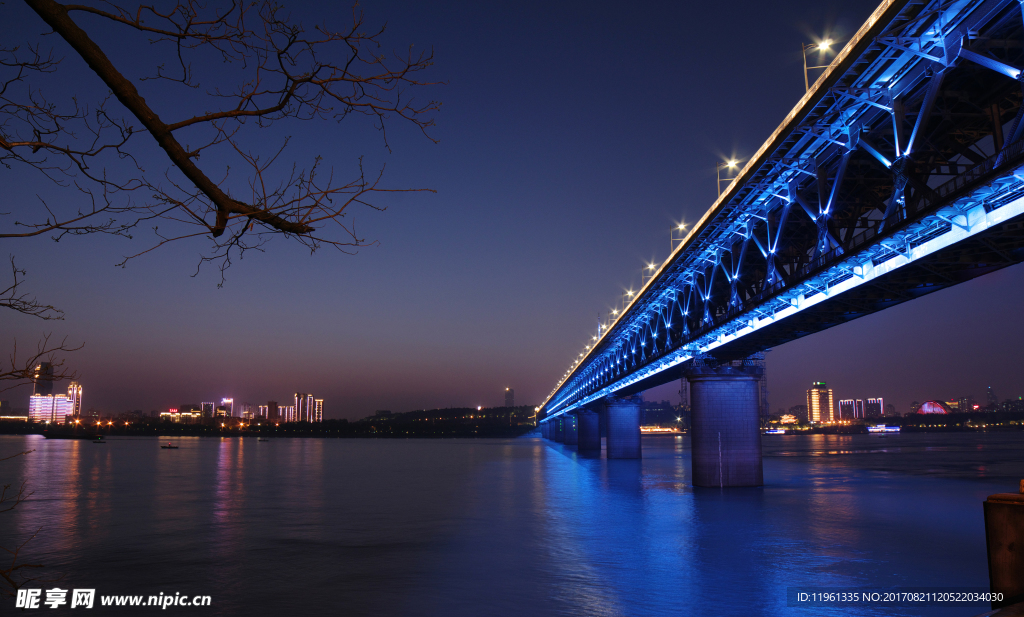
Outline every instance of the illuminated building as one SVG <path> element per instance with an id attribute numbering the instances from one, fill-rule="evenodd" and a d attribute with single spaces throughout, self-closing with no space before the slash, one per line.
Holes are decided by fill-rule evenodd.
<path id="1" fill-rule="evenodd" d="M 215 402 L 202 402 L 201 407 L 202 417 L 207 418 L 213 418 L 215 415 Z"/>
<path id="2" fill-rule="evenodd" d="M 946 407 L 950 409 L 952 413 L 959 411 L 959 400 L 950 400 L 945 402 Z"/>
<path id="3" fill-rule="evenodd" d="M 68 392 L 68 397 L 70 400 L 70 406 L 71 408 L 70 415 L 77 419 L 81 416 L 82 386 L 77 382 L 70 382 Z"/>
<path id="4" fill-rule="evenodd" d="M 266 416 L 268 420 L 276 421 L 280 419 L 279 411 L 279 407 L 277 401 L 268 401 L 267 408 L 267 414 Z"/>
<path id="5" fill-rule="evenodd" d="M 510 408 L 514 407 L 514 390 L 510 388 L 506 388 L 505 393 L 505 407 Z"/>
<path id="6" fill-rule="evenodd" d="M 35 368 L 33 376 L 33 395 L 49 395 L 53 393 L 54 369 L 51 363 L 47 362 L 42 362 Z"/>
<path id="7" fill-rule="evenodd" d="M 322 407 L 323 399 L 314 399 L 313 394 L 301 393 L 295 393 L 294 398 L 295 403 L 294 408 L 295 420 L 290 421 L 295 421 L 318 422 L 322 421 Z"/>
<path id="8" fill-rule="evenodd" d="M 946 414 L 951 412 L 941 401 L 927 401 L 922 403 L 915 413 L 926 414 Z"/>
<path id="9" fill-rule="evenodd" d="M 268 419 L 268 405 L 259 405 L 257 413 L 259 418 Z"/>
<path id="10" fill-rule="evenodd" d="M 160 420 L 187 424 L 200 423 L 203 416 L 201 409 L 195 409 L 193 405 L 180 410 L 176 408 L 172 408 L 159 414 Z"/>
<path id="11" fill-rule="evenodd" d="M 70 419 L 79 417 L 81 412 L 82 386 L 77 382 L 72 382 L 69 386 L 68 393 L 55 395 L 51 394 L 34 394 L 30 396 L 29 409 L 29 418 L 34 421 L 41 422 L 64 423 Z M 52 381 L 48 384 L 52 390 Z"/>
<path id="12" fill-rule="evenodd" d="M 877 398 L 868 398 L 865 407 L 865 417 L 878 417 L 883 415 L 884 405 L 884 400 L 881 397 Z"/>
<path id="13" fill-rule="evenodd" d="M 233 417 L 233 398 L 222 398 L 221 405 L 226 411 L 226 417 Z"/>
<path id="14" fill-rule="evenodd" d="M 835 421 L 832 390 L 827 388 L 826 382 L 815 382 L 807 392 L 807 398 L 808 420 L 812 422 L 831 422 Z"/>

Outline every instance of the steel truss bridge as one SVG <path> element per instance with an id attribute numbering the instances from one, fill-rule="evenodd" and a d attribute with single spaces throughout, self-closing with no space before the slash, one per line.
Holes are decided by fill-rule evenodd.
<path id="1" fill-rule="evenodd" d="M 883 2 L 615 321 L 601 325 L 596 337 L 543 404 L 544 416 L 549 419 L 610 396 L 627 396 L 679 378 L 695 358 L 727 363 L 1024 260 L 1024 27 L 1024 0 L 890 0 Z"/>

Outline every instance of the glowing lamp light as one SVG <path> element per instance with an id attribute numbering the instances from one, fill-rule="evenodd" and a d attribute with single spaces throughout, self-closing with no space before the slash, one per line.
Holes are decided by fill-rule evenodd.
<path id="1" fill-rule="evenodd" d="M 825 39 L 820 42 L 818 46 L 818 50 L 823 52 L 829 49 L 832 43 L 832 39 Z"/>
<path id="2" fill-rule="evenodd" d="M 734 159 L 729 159 L 731 160 L 727 161 L 726 166 L 729 168 L 733 168 L 737 166 L 738 162 L 738 161 Z"/>
<path id="3" fill-rule="evenodd" d="M 477 406 L 477 411 L 481 411 L 482 410 L 482 406 Z"/>

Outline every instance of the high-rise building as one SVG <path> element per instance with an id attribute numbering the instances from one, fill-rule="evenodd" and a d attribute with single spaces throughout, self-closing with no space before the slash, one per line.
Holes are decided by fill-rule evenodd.
<path id="1" fill-rule="evenodd" d="M 279 409 L 277 401 L 268 401 L 267 408 L 267 419 L 271 421 L 278 421 L 280 417 L 279 416 Z"/>
<path id="2" fill-rule="evenodd" d="M 39 422 L 64 423 L 71 419 L 78 419 L 81 415 L 82 386 L 77 382 L 71 382 L 67 394 L 34 394 L 30 396 L 29 415 L 31 420 Z M 52 381 L 50 385 L 52 389 Z"/>
<path id="3" fill-rule="evenodd" d="M 315 400 L 312 394 L 304 393 L 294 393 L 294 400 L 295 404 L 294 406 L 296 417 L 296 421 L 315 422 Z"/>
<path id="4" fill-rule="evenodd" d="M 70 415 L 77 420 L 81 415 L 82 391 L 82 387 L 80 383 L 74 381 L 69 384 L 68 397 L 70 400 Z"/>
<path id="5" fill-rule="evenodd" d="M 807 392 L 807 398 L 808 420 L 811 422 L 831 422 L 835 421 L 832 390 L 828 388 L 826 382 L 815 382 Z"/>
<path id="6" fill-rule="evenodd" d="M 324 399 L 315 399 L 315 404 L 312 422 L 323 422 L 323 407 Z"/>
<path id="7" fill-rule="evenodd" d="M 958 408 L 961 412 L 966 413 L 970 413 L 976 411 L 977 402 L 971 394 L 969 396 L 958 399 Z"/>
<path id="8" fill-rule="evenodd" d="M 839 419 L 844 420 L 848 420 L 856 418 L 855 400 L 851 399 L 839 400 Z"/>
<path id="9" fill-rule="evenodd" d="M 33 376 L 33 395 L 49 395 L 53 393 L 54 373 L 54 368 L 50 362 L 42 362 L 35 368 Z"/>
<path id="10" fill-rule="evenodd" d="M 881 417 L 884 412 L 884 400 L 880 397 L 878 398 L 868 398 L 865 407 L 865 417 Z"/>
<path id="11" fill-rule="evenodd" d="M 222 398 L 221 405 L 225 410 L 226 417 L 234 417 L 234 407 L 233 398 Z"/>
<path id="12" fill-rule="evenodd" d="M 514 390 L 510 388 L 506 388 L 505 393 L 505 402 L 504 407 L 511 408 L 515 406 L 514 399 Z"/>
<path id="13" fill-rule="evenodd" d="M 986 402 L 987 406 L 994 408 L 998 405 L 998 399 L 996 396 L 992 387 L 988 385 L 986 392 Z"/>
<path id="14" fill-rule="evenodd" d="M 33 395 L 30 397 L 29 410 L 29 416 L 31 420 L 38 422 L 65 423 L 66 419 L 71 415 L 71 402 L 68 396 L 63 394 L 55 395 L 50 394 L 48 395 Z"/>
<path id="15" fill-rule="evenodd" d="M 203 418 L 211 418 L 215 417 L 215 408 L 216 406 L 214 402 L 202 402 L 201 405 L 201 412 Z"/>
<path id="16" fill-rule="evenodd" d="M 885 404 L 884 408 L 885 412 L 885 416 L 890 417 L 894 417 L 898 415 L 894 404 L 890 403 L 889 404 Z"/>

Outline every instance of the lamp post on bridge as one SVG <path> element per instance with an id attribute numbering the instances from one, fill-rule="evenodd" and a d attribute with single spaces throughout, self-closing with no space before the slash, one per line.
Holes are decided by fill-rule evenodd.
<path id="1" fill-rule="evenodd" d="M 652 262 L 647 265 L 642 272 L 642 280 L 641 284 L 642 286 L 648 282 L 654 276 L 656 269 L 656 265 Z"/>
<path id="2" fill-rule="evenodd" d="M 805 92 L 809 91 L 809 82 L 808 73 L 809 69 L 825 69 L 830 65 L 812 66 L 808 66 L 807 59 L 807 51 L 816 50 L 819 52 L 819 57 L 831 49 L 832 39 L 825 38 L 818 43 L 810 44 L 802 44 L 803 63 L 805 83 Z"/>
<path id="3" fill-rule="evenodd" d="M 721 188 L 721 182 L 724 181 L 730 182 L 735 179 L 735 176 L 723 178 L 721 173 L 722 169 L 735 169 L 739 162 L 735 159 L 730 159 L 730 160 L 716 164 L 718 195 L 720 196 L 722 191 Z"/>
<path id="4" fill-rule="evenodd" d="M 676 242 L 683 242 L 685 239 L 685 231 L 686 227 L 685 223 L 681 223 L 670 230 L 670 252 L 674 251 L 676 247 Z"/>

